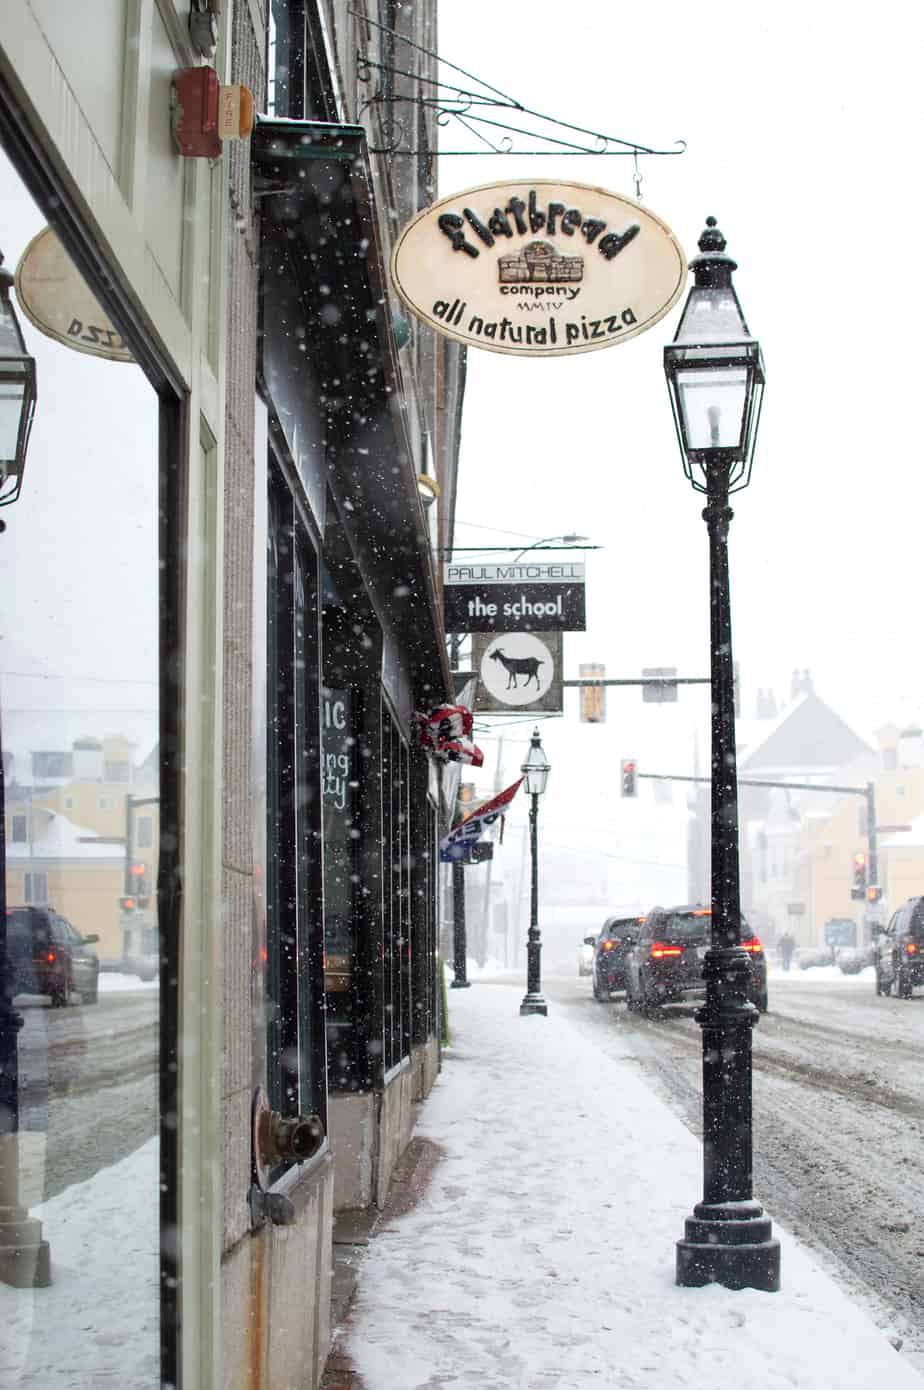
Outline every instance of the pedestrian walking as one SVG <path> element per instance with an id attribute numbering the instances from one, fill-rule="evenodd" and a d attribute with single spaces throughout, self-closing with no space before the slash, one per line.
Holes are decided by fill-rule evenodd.
<path id="1" fill-rule="evenodd" d="M 784 972 L 789 971 L 796 944 L 794 939 L 790 932 L 786 930 L 779 939 L 778 948 Z"/>

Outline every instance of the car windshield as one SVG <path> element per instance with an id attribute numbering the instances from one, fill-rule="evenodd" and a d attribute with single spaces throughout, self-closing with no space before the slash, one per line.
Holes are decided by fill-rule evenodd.
<path id="1" fill-rule="evenodd" d="M 703 913 L 675 913 L 667 916 L 662 933 L 665 937 L 676 941 L 693 942 L 704 942 L 710 933 L 711 913 Z"/>

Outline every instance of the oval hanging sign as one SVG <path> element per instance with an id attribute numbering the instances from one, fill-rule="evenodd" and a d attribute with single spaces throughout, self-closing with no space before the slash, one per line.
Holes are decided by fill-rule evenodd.
<path id="1" fill-rule="evenodd" d="M 481 185 L 438 201 L 411 221 L 400 234 L 392 259 L 392 278 L 398 294 L 412 312 L 438 332 L 473 347 L 526 356 L 566 355 L 610 346 L 644 332 L 665 315 L 681 295 L 686 282 L 687 260 L 672 231 L 660 218 L 632 200 L 593 186 L 538 180 Z"/>
<path id="2" fill-rule="evenodd" d="M 125 341 L 108 318 L 52 228 L 46 227 L 28 245 L 21 258 L 15 274 L 15 285 L 18 302 L 33 325 L 47 336 L 76 350 L 115 361 L 133 362 L 134 358 Z"/>

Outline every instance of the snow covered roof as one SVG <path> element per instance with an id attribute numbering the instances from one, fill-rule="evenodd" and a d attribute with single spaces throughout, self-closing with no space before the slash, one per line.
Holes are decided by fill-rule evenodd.
<path id="1" fill-rule="evenodd" d="M 843 767 L 864 756 L 873 756 L 873 751 L 814 691 L 802 695 L 785 707 L 776 719 L 746 726 L 739 736 L 739 772 L 749 773 L 782 769 L 834 769 Z M 748 741 L 747 734 L 753 734 L 753 742 Z"/>
<path id="2" fill-rule="evenodd" d="M 119 844 L 100 842 L 92 829 L 77 825 L 61 814 L 49 811 L 35 812 L 33 820 L 36 829 L 40 813 L 43 820 L 47 819 L 41 833 L 34 835 L 31 840 L 23 843 L 7 840 L 6 852 L 8 860 L 23 859 L 58 859 L 113 860 L 121 862 L 124 858 L 124 848 Z"/>

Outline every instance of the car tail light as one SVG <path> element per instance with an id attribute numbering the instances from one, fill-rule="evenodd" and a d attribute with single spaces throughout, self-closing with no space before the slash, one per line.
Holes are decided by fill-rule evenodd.
<path id="1" fill-rule="evenodd" d="M 46 958 L 49 963 L 54 963 L 56 959 L 56 953 L 50 950 L 47 954 Z"/>
<path id="2" fill-rule="evenodd" d="M 905 946 L 906 954 L 911 955 L 917 954 L 918 950 L 918 945 L 914 942 L 908 942 Z"/>
<path id="3" fill-rule="evenodd" d="M 661 942 L 655 941 L 650 948 L 650 955 L 653 959 L 674 958 L 679 957 L 683 955 L 683 947 L 678 945 L 671 945 Z"/>
<path id="4" fill-rule="evenodd" d="M 755 936 L 747 940 L 741 942 L 742 947 L 749 952 L 756 955 L 762 953 L 762 946 L 758 937 Z"/>

